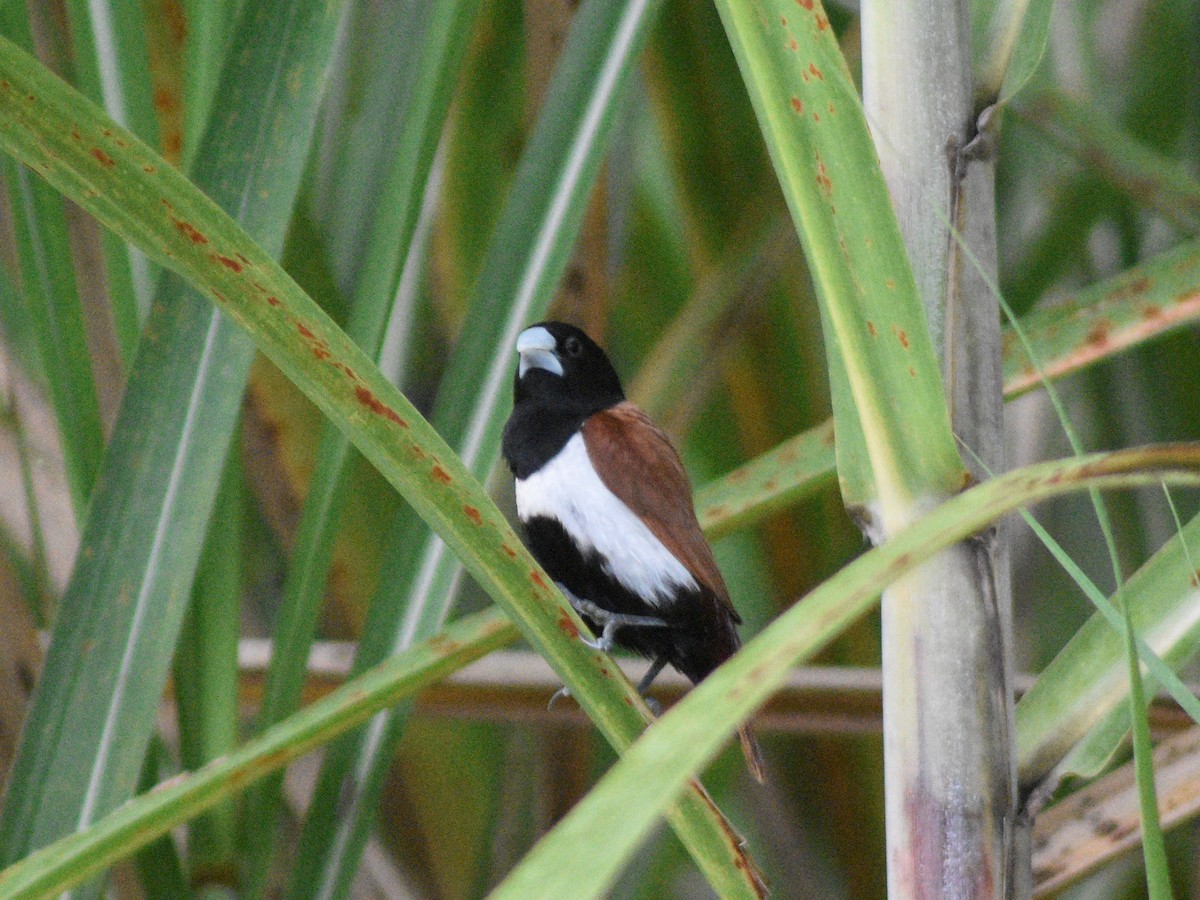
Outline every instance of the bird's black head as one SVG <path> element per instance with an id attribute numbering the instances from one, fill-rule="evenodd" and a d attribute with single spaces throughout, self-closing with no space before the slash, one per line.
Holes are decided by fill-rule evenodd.
<path id="1" fill-rule="evenodd" d="M 564 323 L 549 321 L 530 326 L 519 335 L 516 345 L 519 358 L 514 388 L 515 404 L 531 403 L 564 412 L 582 418 L 621 402 L 625 397 L 618 377 L 604 351 L 580 329 Z"/>
<path id="2" fill-rule="evenodd" d="M 528 328 L 519 335 L 516 346 L 519 356 L 514 386 L 514 409 L 504 429 L 502 453 L 517 478 L 526 478 L 558 453 L 591 415 L 624 401 L 624 393 L 617 375 L 604 352 L 580 329 L 558 322 L 543 322 Z"/>

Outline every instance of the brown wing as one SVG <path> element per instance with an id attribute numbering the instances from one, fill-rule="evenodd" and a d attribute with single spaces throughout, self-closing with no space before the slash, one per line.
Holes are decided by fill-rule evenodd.
<path id="1" fill-rule="evenodd" d="M 733 615 L 734 621 L 741 621 L 731 603 L 725 583 L 695 515 L 690 484 L 680 459 L 666 434 L 653 423 L 643 411 L 631 403 L 624 402 L 589 417 L 581 430 L 590 461 L 603 483 L 635 513 L 702 586 L 708 588 Z"/>

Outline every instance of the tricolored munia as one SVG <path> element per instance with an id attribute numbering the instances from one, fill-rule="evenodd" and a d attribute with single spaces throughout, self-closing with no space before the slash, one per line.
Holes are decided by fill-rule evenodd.
<path id="1" fill-rule="evenodd" d="M 516 479 L 516 504 L 530 550 L 600 639 L 592 645 L 606 651 L 616 644 L 651 659 L 651 666 L 638 688 L 643 693 L 668 662 L 696 684 L 740 647 L 736 625 L 741 621 L 695 515 L 690 484 L 679 457 L 665 433 L 625 397 L 619 378 L 604 352 L 580 329 L 558 322 L 544 322 L 523 330 L 515 344 L 519 357 L 514 387 L 514 408 L 503 433 L 503 454 Z M 762 781 L 762 759 L 752 732 L 745 726 L 738 732 L 750 771 Z"/>

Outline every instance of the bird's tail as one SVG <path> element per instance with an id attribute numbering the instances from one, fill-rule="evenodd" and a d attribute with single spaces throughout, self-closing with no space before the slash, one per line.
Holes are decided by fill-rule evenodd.
<path id="1" fill-rule="evenodd" d="M 745 724 L 737 731 L 748 769 L 758 782 L 765 783 L 765 770 L 761 750 L 749 724 Z"/>

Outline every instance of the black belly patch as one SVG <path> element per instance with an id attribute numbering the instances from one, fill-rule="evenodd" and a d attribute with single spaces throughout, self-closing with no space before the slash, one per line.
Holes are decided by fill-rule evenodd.
<path id="1" fill-rule="evenodd" d="M 549 517 L 537 516 L 524 522 L 529 549 L 550 576 L 574 594 L 614 613 L 656 617 L 668 621 L 668 627 L 625 627 L 618 629 L 614 639 L 618 645 L 652 659 L 663 657 L 695 683 L 737 650 L 739 642 L 729 611 L 708 591 L 673 587 L 672 597 L 657 606 L 625 587 L 604 569 L 605 560 L 595 551 L 583 553 L 558 521 Z M 595 623 L 585 616 L 585 621 L 595 630 Z"/>

